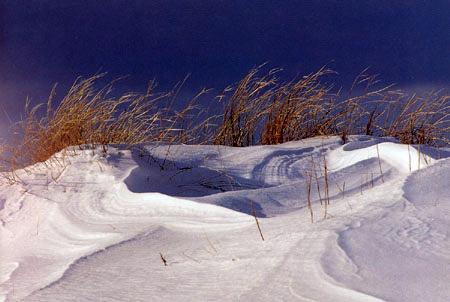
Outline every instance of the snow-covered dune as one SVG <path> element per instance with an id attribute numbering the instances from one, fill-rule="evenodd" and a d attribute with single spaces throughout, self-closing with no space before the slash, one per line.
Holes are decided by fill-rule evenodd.
<path id="1" fill-rule="evenodd" d="M 274 146 L 258 146 L 243 148 L 216 146 L 149 146 L 127 150 L 111 146 L 107 154 L 87 150 L 58 160 L 65 165 L 36 165 L 17 172 L 17 183 L 0 186 L 0 301 L 357 301 L 450 301 L 450 163 L 449 150 L 402 145 L 392 141 L 356 136 L 343 146 L 337 137 L 311 139 Z M 308 190 L 312 207 L 308 208 Z"/>

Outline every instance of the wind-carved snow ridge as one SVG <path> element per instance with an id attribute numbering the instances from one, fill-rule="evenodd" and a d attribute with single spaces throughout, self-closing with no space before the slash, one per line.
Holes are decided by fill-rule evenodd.
<path id="1" fill-rule="evenodd" d="M 416 146 L 401 145 L 392 140 L 355 136 L 344 146 L 338 137 L 321 137 L 274 146 L 258 146 L 243 148 L 216 146 L 148 146 L 130 150 L 110 146 L 108 153 L 81 151 L 70 157 L 64 167 L 39 165 L 18 172 L 21 182 L 11 185 L 2 185 L 0 192 L 0 301 L 150 301 L 201 301 L 450 301 L 450 291 L 447 282 L 450 272 L 449 265 L 450 193 L 448 184 L 450 169 L 448 151 Z M 258 218 L 264 241 L 260 237 L 254 215 Z M 311 210 L 306 204 L 310 190 Z"/>
<path id="2" fill-rule="evenodd" d="M 412 172 L 425 167 L 433 163 L 435 161 L 428 155 L 420 152 L 420 149 L 417 149 L 409 145 L 401 145 L 397 143 L 388 142 L 384 142 L 361 149 L 352 150 L 353 146 L 350 148 L 345 146 L 342 148 L 330 153 L 328 157 L 330 168 L 332 170 L 338 170 L 355 164 L 369 158 L 375 158 L 385 162 L 400 172 L 405 173 Z"/>

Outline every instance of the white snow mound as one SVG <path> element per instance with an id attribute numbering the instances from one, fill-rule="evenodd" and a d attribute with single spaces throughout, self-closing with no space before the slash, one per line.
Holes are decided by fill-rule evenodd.
<path id="1" fill-rule="evenodd" d="M 16 172 L 15 184 L 4 182 L 0 187 L 0 301 L 347 301 L 450 301 L 450 238 L 450 150 L 410 146 L 363 136 L 354 136 L 344 146 L 338 137 L 309 139 L 280 145 L 237 148 L 218 146 L 146 146 L 129 150 L 111 146 L 106 154 L 91 150 L 79 151 L 68 157 L 58 154 L 58 160 L 35 165 Z"/>

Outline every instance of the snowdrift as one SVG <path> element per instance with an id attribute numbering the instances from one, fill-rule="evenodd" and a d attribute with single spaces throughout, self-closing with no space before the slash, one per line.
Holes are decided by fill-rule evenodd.
<path id="1" fill-rule="evenodd" d="M 311 139 L 279 145 L 238 148 L 218 146 L 146 146 L 130 149 L 111 146 L 105 155 L 100 151 L 84 150 L 68 157 L 58 154 L 60 164 L 41 163 L 16 172 L 16 183 L 0 185 L 0 301 L 347 301 L 450 301 L 450 257 L 450 150 L 403 145 L 390 141 L 355 135 L 345 146 L 337 137 Z M 256 222 L 261 229 L 262 240 Z"/>

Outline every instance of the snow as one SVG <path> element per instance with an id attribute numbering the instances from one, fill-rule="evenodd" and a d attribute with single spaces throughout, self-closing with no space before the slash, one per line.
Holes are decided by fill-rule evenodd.
<path id="1" fill-rule="evenodd" d="M 146 146 L 130 150 L 117 146 L 110 146 L 107 154 L 93 150 L 77 151 L 69 156 L 55 155 L 58 160 L 39 164 L 16 172 L 20 180 L 14 184 L 2 184 L 0 190 L 0 301 L 347 301 L 450 301 L 450 238 L 450 150 L 398 144 L 394 141 L 354 135 L 344 146 L 338 137 L 320 137 L 273 146 L 259 146 L 236 148 L 220 146 Z M 307 204 L 308 183 L 311 179 L 312 222 Z M 265 241 L 261 239 L 253 213 L 257 216 Z M 326 181 L 330 205 L 326 205 Z"/>

